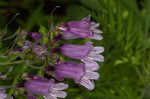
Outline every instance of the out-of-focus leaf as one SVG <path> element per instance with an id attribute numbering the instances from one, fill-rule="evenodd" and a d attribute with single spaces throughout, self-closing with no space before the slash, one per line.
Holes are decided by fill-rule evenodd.
<path id="1" fill-rule="evenodd" d="M 67 10 L 67 16 L 71 18 L 72 20 L 76 20 L 74 19 L 79 20 L 80 20 L 80 19 L 85 17 L 89 14 L 90 14 L 89 10 L 88 10 L 85 8 L 81 6 L 77 5 L 70 5 Z"/>
<path id="2" fill-rule="evenodd" d="M 98 11 L 101 5 L 99 2 L 99 0 L 80 0 L 81 3 L 86 6 L 92 10 L 93 9 Z"/>
<path id="3" fill-rule="evenodd" d="M 48 29 L 45 27 L 41 25 L 40 26 L 39 32 L 43 35 L 46 35 L 48 33 Z"/>

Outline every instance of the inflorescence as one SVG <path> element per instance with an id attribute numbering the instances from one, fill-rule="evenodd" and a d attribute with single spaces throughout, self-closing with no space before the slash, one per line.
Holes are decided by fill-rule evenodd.
<path id="1" fill-rule="evenodd" d="M 25 64 L 29 67 L 26 68 L 34 69 L 38 71 L 42 71 L 43 74 L 35 74 L 29 73 L 26 71 L 22 74 L 21 79 L 24 79 L 17 83 L 15 90 L 19 89 L 20 88 L 24 89 L 23 92 L 28 98 L 29 99 L 36 99 L 36 95 L 40 95 L 44 97 L 44 99 L 50 99 L 65 98 L 67 95 L 67 93 L 63 91 L 69 87 L 68 84 L 62 83 L 66 78 L 72 79 L 75 83 L 80 85 L 83 86 L 89 90 L 93 90 L 95 86 L 94 81 L 95 80 L 99 79 L 100 75 L 97 71 L 99 68 L 99 64 L 96 62 L 102 62 L 104 61 L 104 57 L 100 54 L 104 51 L 104 47 L 100 46 L 94 46 L 92 40 L 93 39 L 97 40 L 101 40 L 104 38 L 100 35 L 103 33 L 101 30 L 97 29 L 99 27 L 99 23 L 91 22 L 91 17 L 90 15 L 78 21 L 69 21 L 69 22 L 57 25 L 53 30 L 45 34 L 41 34 L 37 32 L 32 32 L 22 31 L 19 33 L 24 35 L 24 39 L 21 44 L 19 43 L 17 47 L 12 51 L 11 50 L 11 54 L 19 54 L 20 56 L 21 57 L 17 60 L 23 60 L 24 64 Z M 84 40 L 84 44 L 75 44 L 65 43 L 69 40 L 76 40 L 77 43 L 78 42 L 77 38 L 78 39 Z M 4 88 L 0 90 L 0 95 L 1 99 L 6 99 L 7 95 L 4 90 L 6 89 Z M 69 59 L 73 61 L 67 61 L 63 58 L 66 57 L 70 57 Z M 38 66 L 34 66 L 38 64 L 41 64 Z M 48 75 L 48 77 L 46 76 L 44 75 Z"/>

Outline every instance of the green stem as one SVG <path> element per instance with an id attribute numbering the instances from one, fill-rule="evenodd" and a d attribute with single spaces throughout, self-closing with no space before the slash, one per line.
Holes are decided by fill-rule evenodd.
<path id="1" fill-rule="evenodd" d="M 40 69 L 44 70 L 44 67 L 43 66 L 41 67 L 34 66 L 30 64 L 29 60 L 26 61 L 27 66 L 32 68 L 35 69 Z"/>
<path id="2" fill-rule="evenodd" d="M 16 62 L 6 63 L 0 63 L 0 65 L 5 65 L 18 64 L 25 62 L 23 61 L 14 61 Z"/>
<path id="3" fill-rule="evenodd" d="M 18 80 L 23 72 L 24 72 L 25 68 L 26 68 L 26 64 L 23 64 L 19 71 L 18 70 L 18 74 L 15 78 L 14 76 L 15 79 L 13 81 L 12 86 L 15 86 L 17 84 Z M 6 99 L 9 99 L 12 95 L 13 93 L 14 95 L 14 90 L 12 89 L 10 89 L 8 93 L 8 95 Z"/>
<path id="4" fill-rule="evenodd" d="M 0 86 L 0 88 L 5 88 L 3 89 L 8 88 L 16 88 L 16 86 L 15 85 L 11 86 L 13 85 L 3 85 L 5 86 Z"/>

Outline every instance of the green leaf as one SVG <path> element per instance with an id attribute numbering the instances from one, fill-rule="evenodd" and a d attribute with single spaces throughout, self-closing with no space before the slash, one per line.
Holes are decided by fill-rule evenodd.
<path id="1" fill-rule="evenodd" d="M 43 35 L 46 35 L 48 33 L 48 29 L 45 27 L 41 25 L 40 26 L 39 32 Z"/>

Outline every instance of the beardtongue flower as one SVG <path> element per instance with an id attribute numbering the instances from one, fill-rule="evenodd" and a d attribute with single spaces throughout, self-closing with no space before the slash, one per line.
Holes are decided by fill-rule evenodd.
<path id="1" fill-rule="evenodd" d="M 41 40 L 42 39 L 42 35 L 36 32 L 30 32 L 26 33 L 29 34 L 27 35 L 35 39 L 36 40 Z"/>
<path id="2" fill-rule="evenodd" d="M 54 73 L 54 77 L 59 80 L 63 80 L 65 78 L 73 78 L 76 84 L 77 83 L 78 83 L 82 85 L 87 88 L 89 89 L 87 90 L 93 90 L 94 88 L 94 84 L 93 80 L 97 80 L 99 78 L 99 74 L 97 72 L 93 72 L 97 70 L 98 70 L 99 67 L 97 63 L 92 61 L 92 62 L 84 64 L 78 64 L 74 62 L 69 62 L 58 64 L 56 65 L 56 69 Z"/>
<path id="3" fill-rule="evenodd" d="M 5 92 L 5 89 L 1 88 L 0 89 L 0 99 L 6 99 L 7 95 Z M 13 99 L 13 97 L 8 98 L 11 99 Z"/>
<path id="4" fill-rule="evenodd" d="M 17 53 L 22 52 L 31 47 L 32 47 L 32 42 L 28 41 L 24 41 L 23 45 L 21 45 L 23 46 L 13 51 L 14 52 L 19 52 Z"/>
<path id="5" fill-rule="evenodd" d="M 104 51 L 104 47 L 99 47 L 101 46 L 97 47 L 94 47 L 92 44 L 92 42 L 88 42 L 84 45 L 78 45 L 68 44 L 64 44 L 61 48 L 61 53 L 65 55 L 66 56 L 68 56 L 75 59 L 79 59 L 84 62 L 87 61 L 97 61 L 102 62 L 104 61 L 104 57 L 102 55 L 98 55 Z"/>
<path id="6" fill-rule="evenodd" d="M 1 99 L 5 99 L 7 96 L 7 95 L 4 90 L 5 89 L 0 89 L 0 97 Z"/>
<path id="7" fill-rule="evenodd" d="M 73 78 L 76 83 L 79 83 L 82 76 L 83 76 L 84 72 L 84 64 L 79 64 L 72 62 L 65 62 L 67 63 L 63 63 L 57 64 L 55 69 L 54 76 L 55 77 L 59 80 L 63 80 L 65 78 Z"/>
<path id="8" fill-rule="evenodd" d="M 89 38 L 99 40 L 103 39 L 103 38 L 100 34 L 104 32 L 100 31 L 102 30 L 96 29 L 99 25 L 99 23 L 91 22 L 90 21 L 91 17 L 90 15 L 85 18 L 79 21 L 70 21 L 65 25 L 58 28 L 63 31 L 65 32 L 62 34 L 62 36 L 64 39 L 68 39 L 83 38 Z"/>
<path id="9" fill-rule="evenodd" d="M 35 45 L 37 44 L 33 45 L 33 47 L 32 48 L 34 53 L 38 56 L 43 59 L 45 59 L 45 56 L 44 56 L 47 52 L 46 47 L 43 45 L 39 46 L 41 45 Z"/>
<path id="10" fill-rule="evenodd" d="M 25 93 L 28 99 L 36 99 L 36 97 L 28 93 Z"/>
<path id="11" fill-rule="evenodd" d="M 44 99 L 57 99 L 57 97 L 62 98 L 64 98 L 68 95 L 63 91 L 61 91 L 68 88 L 68 85 L 63 83 L 58 83 L 57 85 L 53 79 L 50 80 L 28 80 L 25 84 L 25 88 L 29 91 L 36 94 L 44 96 Z"/>

